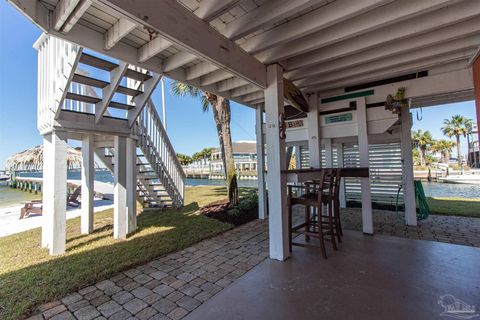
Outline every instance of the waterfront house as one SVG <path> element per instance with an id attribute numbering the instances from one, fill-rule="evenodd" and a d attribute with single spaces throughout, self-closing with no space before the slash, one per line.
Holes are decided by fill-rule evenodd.
<path id="1" fill-rule="evenodd" d="M 235 164 L 235 168 L 237 172 L 240 177 L 245 176 L 256 176 L 257 155 L 256 154 L 256 141 L 237 141 L 232 143 L 233 145 L 233 155 Z M 210 164 L 211 172 L 212 176 L 219 177 L 224 175 L 224 168 L 220 148 L 215 148 L 212 153 Z"/>
<path id="2" fill-rule="evenodd" d="M 161 77 L 166 76 L 225 97 L 256 110 L 257 156 L 260 219 L 268 219 L 269 258 L 190 314 L 189 319 L 239 318 L 244 319 L 437 319 L 440 315 L 438 297 L 447 293 L 472 304 L 479 301 L 478 251 L 453 245 L 373 236 L 372 198 L 388 198 L 401 185 L 400 201 L 405 209 L 398 215 L 412 231 L 417 224 L 411 141 L 412 109 L 476 99 L 477 123 L 480 118 L 480 6 L 478 0 L 338 0 L 334 1 L 314 0 L 262 1 L 248 0 L 7 0 L 46 33 L 35 45 L 39 53 L 38 94 L 38 125 L 48 155 L 45 160 L 43 245 L 54 255 L 65 251 L 65 196 L 66 173 L 64 140 L 69 139 L 81 140 L 84 165 L 81 190 L 92 196 L 93 154 L 99 155 L 115 173 L 114 237 L 122 239 L 136 229 L 135 198 L 152 205 L 183 206 L 184 174 L 150 98 Z M 305 171 L 286 172 L 287 146 L 303 147 L 309 168 L 338 167 L 360 173 L 341 186 L 340 206 L 344 206 L 350 192 L 361 204 L 362 232 L 345 234 L 344 249 L 327 261 L 322 261 L 317 250 L 304 248 L 289 250 L 289 230 L 287 184 L 300 181 Z M 76 71 L 79 63 L 102 70 L 106 75 L 103 80 L 86 77 Z M 90 204 L 83 207 L 84 233 L 92 232 L 93 220 Z M 113 100 L 115 93 L 130 96 L 127 104 Z M 233 240 L 223 258 L 227 260 L 237 248 Z M 249 263 L 249 251 L 239 260 L 229 260 L 234 264 Z M 257 241 L 258 237 L 247 238 L 238 232 L 239 241 Z M 101 88 L 102 96 L 95 95 L 91 87 Z M 315 171 L 306 171 L 313 179 Z M 158 182 L 151 185 L 152 175 Z"/>

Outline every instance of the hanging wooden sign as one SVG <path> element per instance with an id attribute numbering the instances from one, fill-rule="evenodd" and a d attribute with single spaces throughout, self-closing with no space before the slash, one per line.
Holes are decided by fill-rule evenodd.
<path id="1" fill-rule="evenodd" d="M 293 82 L 289 80 L 284 78 L 283 80 L 284 86 L 284 98 L 290 101 L 292 105 L 292 106 L 301 111 L 305 112 L 309 112 L 309 106 L 307 101 L 298 87 L 297 88 Z"/>

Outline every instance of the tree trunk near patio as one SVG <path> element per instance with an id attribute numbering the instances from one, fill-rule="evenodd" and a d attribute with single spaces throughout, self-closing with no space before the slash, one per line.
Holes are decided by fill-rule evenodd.
<path id="1" fill-rule="evenodd" d="M 456 135 L 457 154 L 457 160 L 459 165 L 461 165 L 461 148 L 460 135 Z"/>
<path id="2" fill-rule="evenodd" d="M 422 148 L 420 148 L 420 162 L 421 166 L 425 166 L 425 150 Z"/>
<path id="3" fill-rule="evenodd" d="M 222 131 L 224 148 L 225 170 L 227 182 L 227 190 L 229 202 L 231 206 L 238 204 L 238 191 L 237 180 L 233 155 L 233 147 L 232 143 L 230 126 L 231 114 L 230 105 L 229 100 L 222 97 L 217 96 L 217 102 L 214 107 L 218 113 Z"/>
<path id="4" fill-rule="evenodd" d="M 227 168 L 225 152 L 224 137 L 223 133 L 222 126 L 219 114 L 218 109 L 216 106 L 218 98 L 215 98 L 215 102 L 211 103 L 213 111 L 214 120 L 216 124 L 217 134 L 218 135 L 220 151 L 222 159 L 225 177 L 227 177 L 227 173 L 226 168 Z"/>

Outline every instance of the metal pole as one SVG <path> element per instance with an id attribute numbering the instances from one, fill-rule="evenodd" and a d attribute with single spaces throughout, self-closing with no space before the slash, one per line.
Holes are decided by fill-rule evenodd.
<path id="1" fill-rule="evenodd" d="M 166 109 L 165 100 L 164 83 L 164 77 L 161 78 L 161 82 L 162 100 L 162 104 L 163 120 L 163 124 L 165 131 L 167 130 L 166 119 Z"/>

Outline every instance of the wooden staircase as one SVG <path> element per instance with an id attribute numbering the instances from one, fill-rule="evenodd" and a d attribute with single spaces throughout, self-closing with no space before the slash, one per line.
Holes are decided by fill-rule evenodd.
<path id="1" fill-rule="evenodd" d="M 160 79 L 161 75 L 137 68 L 120 61 L 115 63 L 90 52 L 84 52 L 83 48 L 68 43 L 46 35 L 37 46 L 39 53 L 39 78 L 43 77 L 39 83 L 39 119 L 38 127 L 42 134 L 54 129 L 66 130 L 71 138 L 85 134 L 95 134 L 95 155 L 113 172 L 115 161 L 113 154 L 114 136 L 127 136 L 137 140 L 136 156 L 137 160 L 137 199 L 146 207 L 182 207 L 184 202 L 184 183 L 185 175 L 150 97 Z M 42 61 L 51 63 L 47 69 Z M 55 92 L 51 94 L 52 85 Z"/>

